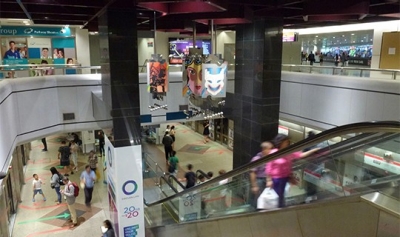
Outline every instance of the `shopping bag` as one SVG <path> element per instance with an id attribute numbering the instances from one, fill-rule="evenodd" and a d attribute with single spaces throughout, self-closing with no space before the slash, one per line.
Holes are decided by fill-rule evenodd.
<path id="1" fill-rule="evenodd" d="M 265 188 L 261 195 L 259 197 L 257 201 L 257 209 L 269 209 L 276 208 L 278 205 L 278 196 L 275 191 L 271 188 L 267 188 L 269 187 Z"/>

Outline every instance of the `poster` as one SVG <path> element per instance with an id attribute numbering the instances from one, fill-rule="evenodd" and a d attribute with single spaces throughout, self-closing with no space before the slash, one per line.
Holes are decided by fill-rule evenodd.
<path id="1" fill-rule="evenodd" d="M 216 64 L 203 64 L 202 67 L 202 86 L 203 88 L 201 94 L 202 98 L 206 98 L 209 96 L 222 98 L 226 97 L 227 70 L 228 63 L 224 62 L 220 67 Z"/>
<path id="2" fill-rule="evenodd" d="M 4 45 L 3 43 L 1 46 L 1 55 L 3 59 L 2 65 L 21 65 L 28 64 L 27 55 L 28 55 L 26 42 L 26 38 L 14 38 L 12 39 L 6 40 Z M 26 66 L 11 66 L 4 69 L 10 70 L 17 69 L 25 69 L 28 67 Z M 9 72 L 6 74 L 15 74 L 15 72 Z M 15 76 L 11 76 L 9 77 L 13 77 Z M 10 76 L 5 76 L 8 77 Z"/>
<path id="3" fill-rule="evenodd" d="M 196 96 L 200 96 L 203 88 L 202 81 L 202 67 L 203 59 L 200 55 L 196 55 L 194 56 L 187 56 L 184 61 L 183 81 L 183 85 L 182 96 L 190 96 L 194 95 Z"/>
<path id="4" fill-rule="evenodd" d="M 72 64 L 76 63 L 75 41 L 75 39 L 73 38 L 53 38 L 52 41 L 52 52 L 51 52 L 54 64 Z"/>
<path id="5" fill-rule="evenodd" d="M 161 59 L 163 60 L 157 61 L 151 61 L 147 63 L 147 84 L 148 92 L 152 94 L 153 95 L 153 99 L 157 99 L 161 97 L 166 95 L 166 93 L 168 90 L 168 66 L 166 60 Z"/>
<path id="6" fill-rule="evenodd" d="M 185 57 L 189 55 L 189 48 L 193 48 L 193 40 L 189 38 L 169 38 L 169 63 L 172 64 L 182 64 Z M 197 48 L 201 48 L 204 55 L 212 54 L 211 53 L 211 40 L 205 39 L 201 40 L 196 40 L 196 46 Z"/>

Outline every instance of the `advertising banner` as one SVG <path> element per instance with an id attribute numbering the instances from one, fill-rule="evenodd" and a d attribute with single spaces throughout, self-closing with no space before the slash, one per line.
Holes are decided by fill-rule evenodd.
<path id="1" fill-rule="evenodd" d="M 71 31 L 69 27 L 42 27 L 20 26 L 0 26 L 0 36 L 47 36 L 45 37 L 54 36 L 71 36 Z"/>
<path id="2" fill-rule="evenodd" d="M 193 40 L 189 38 L 180 38 L 182 39 L 174 38 L 169 38 L 169 63 L 172 64 L 182 64 L 185 56 L 189 55 L 189 48 L 193 48 Z M 211 40 L 205 39 L 201 40 L 196 40 L 196 48 L 201 48 L 204 55 L 212 54 L 211 53 Z"/>
<path id="3" fill-rule="evenodd" d="M 145 237 L 143 197 L 142 160 L 141 146 L 133 146 L 114 148 L 110 141 L 105 137 L 105 145 L 107 169 L 108 185 L 110 216 L 118 236 L 123 237 Z"/>
<path id="4" fill-rule="evenodd" d="M 197 220 L 201 218 L 201 194 L 191 193 L 181 197 L 179 200 L 179 217 L 181 221 L 188 221 Z"/>
<path id="5" fill-rule="evenodd" d="M 222 98 L 226 97 L 227 72 L 228 64 L 229 63 L 225 62 L 220 66 L 216 64 L 203 64 L 202 67 L 202 85 L 203 89 L 201 94 L 202 98 L 206 98 L 209 96 Z"/>
<path id="6" fill-rule="evenodd" d="M 376 155 L 368 153 L 365 153 L 364 156 L 364 162 L 367 164 L 378 168 L 394 174 L 400 174 L 400 163 L 395 161 L 387 161 L 382 157 L 380 157 Z"/>

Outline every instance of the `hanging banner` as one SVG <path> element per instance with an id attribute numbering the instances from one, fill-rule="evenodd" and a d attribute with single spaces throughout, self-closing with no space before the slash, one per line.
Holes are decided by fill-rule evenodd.
<path id="1" fill-rule="evenodd" d="M 153 94 L 160 94 L 165 95 L 168 90 L 168 66 L 166 60 L 163 60 L 159 61 L 152 61 L 147 63 L 147 78 L 148 92 L 152 93 Z"/>
<path id="2" fill-rule="evenodd" d="M 203 64 L 202 67 L 202 85 L 203 89 L 201 94 L 202 98 L 206 98 L 209 96 L 215 97 L 222 98 L 226 97 L 227 72 L 227 70 L 228 62 L 227 64 L 226 60 L 220 67 L 216 64 Z"/>
<path id="3" fill-rule="evenodd" d="M 183 85 L 182 96 L 186 97 L 189 96 L 193 95 L 200 96 L 203 88 L 202 81 L 203 80 L 202 75 L 202 68 L 203 58 L 199 55 L 195 55 L 193 56 L 187 56 L 184 61 L 183 81 Z"/>

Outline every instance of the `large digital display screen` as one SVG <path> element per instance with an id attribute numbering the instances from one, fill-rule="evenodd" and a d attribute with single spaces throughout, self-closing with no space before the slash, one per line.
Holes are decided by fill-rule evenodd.
<path id="1" fill-rule="evenodd" d="M 283 39 L 282 37 L 283 42 L 293 42 L 297 41 L 297 33 L 293 32 L 283 32 Z"/>
<path id="2" fill-rule="evenodd" d="M 188 55 L 189 53 L 189 48 L 193 48 L 193 40 L 189 38 L 169 38 L 169 63 L 172 64 L 182 64 L 183 56 Z M 207 39 L 198 39 L 200 40 L 196 40 L 196 48 L 202 48 L 203 50 L 203 54 L 206 55 L 211 54 L 211 40 Z"/>

